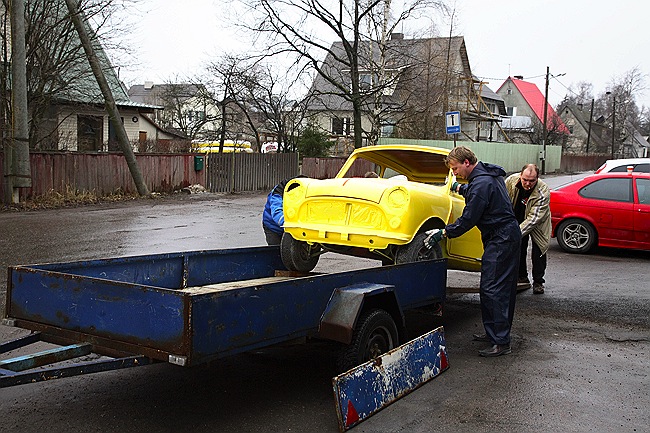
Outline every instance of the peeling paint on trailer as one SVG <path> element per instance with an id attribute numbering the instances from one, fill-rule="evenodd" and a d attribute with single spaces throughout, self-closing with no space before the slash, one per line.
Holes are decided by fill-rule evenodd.
<path id="1" fill-rule="evenodd" d="M 340 431 L 343 432 L 351 428 L 438 375 L 449 367 L 446 350 L 443 327 L 439 327 L 376 358 L 333 378 L 334 395 Z"/>

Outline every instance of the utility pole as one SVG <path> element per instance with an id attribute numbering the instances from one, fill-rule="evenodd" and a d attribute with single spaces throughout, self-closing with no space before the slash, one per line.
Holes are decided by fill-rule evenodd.
<path id="1" fill-rule="evenodd" d="M 547 65 L 547 68 L 545 82 L 545 97 L 544 101 L 543 122 L 543 136 L 542 143 L 543 147 L 541 163 L 541 168 L 542 174 L 546 174 L 546 152 L 547 130 L 547 117 L 548 97 L 549 79 L 550 69 Z"/>
<path id="2" fill-rule="evenodd" d="M 115 127 L 118 142 L 123 153 L 132 177 L 139 194 L 147 197 L 150 193 L 139 168 L 132 148 L 127 135 L 118 109 L 111 90 L 94 50 L 84 22 L 81 17 L 81 13 L 77 8 L 77 2 L 74 0 L 65 0 L 71 19 L 80 39 L 92 70 L 105 101 L 105 107 L 109 114 L 109 117 Z"/>
<path id="3" fill-rule="evenodd" d="M 593 119 L 594 101 L 593 97 L 591 103 L 591 105 L 590 116 L 588 128 L 588 135 L 586 145 L 586 154 L 590 153 L 589 152 L 590 138 Z"/>
<path id="4" fill-rule="evenodd" d="M 12 77 L 11 84 L 12 106 L 12 141 L 4 144 L 4 203 L 19 203 L 19 187 L 27 188 L 32 186 L 29 151 L 28 107 L 27 100 L 26 66 L 24 0 L 12 0 L 11 5 L 11 52 L 12 58 L 11 67 Z"/>
<path id="5" fill-rule="evenodd" d="M 612 121 L 612 129 L 611 150 L 611 159 L 614 159 L 614 154 L 615 154 L 614 150 L 615 140 L 616 118 L 616 95 L 612 94 L 613 98 L 613 102 Z"/>

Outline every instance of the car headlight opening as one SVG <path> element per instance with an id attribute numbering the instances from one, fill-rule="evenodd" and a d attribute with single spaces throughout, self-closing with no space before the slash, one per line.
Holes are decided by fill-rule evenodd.
<path id="1" fill-rule="evenodd" d="M 408 205 L 409 199 L 409 195 L 407 191 L 401 188 L 397 188 L 389 192 L 387 199 L 387 204 L 392 208 L 401 209 L 399 208 L 404 208 Z"/>

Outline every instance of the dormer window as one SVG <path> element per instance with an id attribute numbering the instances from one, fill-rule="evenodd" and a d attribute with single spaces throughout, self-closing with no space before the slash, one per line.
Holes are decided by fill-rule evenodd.
<path id="1" fill-rule="evenodd" d="M 391 96 L 395 91 L 397 85 L 400 69 L 387 69 L 384 73 L 383 82 L 380 81 L 380 78 L 377 73 L 373 73 L 368 71 L 359 72 L 359 86 L 362 91 L 372 91 L 380 87 L 382 88 L 382 94 L 386 96 Z"/>

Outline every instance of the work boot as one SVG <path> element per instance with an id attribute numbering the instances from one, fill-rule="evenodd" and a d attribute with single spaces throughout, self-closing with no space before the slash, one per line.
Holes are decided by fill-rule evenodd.
<path id="1" fill-rule="evenodd" d="M 527 277 L 523 277 L 525 278 L 519 278 L 517 284 L 517 292 L 521 292 L 526 290 L 530 288 L 531 287 L 530 282 Z"/>
<path id="2" fill-rule="evenodd" d="M 496 344 L 484 349 L 479 351 L 479 355 L 485 357 L 494 357 L 511 353 L 511 348 L 509 344 L 505 345 L 496 345 Z"/>
<path id="3" fill-rule="evenodd" d="M 536 294 L 543 294 L 544 292 L 544 287 L 543 283 L 534 283 L 533 286 L 533 293 Z"/>

